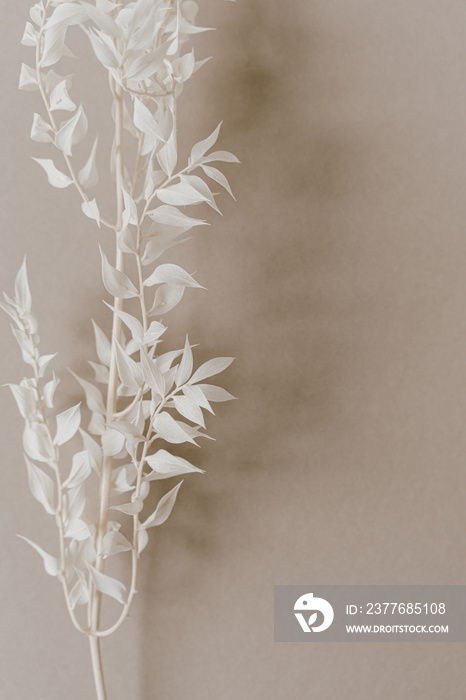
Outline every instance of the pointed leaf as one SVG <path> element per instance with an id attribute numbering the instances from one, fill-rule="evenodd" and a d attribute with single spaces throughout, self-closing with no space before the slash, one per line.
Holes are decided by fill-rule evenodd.
<path id="1" fill-rule="evenodd" d="M 153 514 L 142 524 L 142 528 L 146 529 L 150 527 L 161 525 L 167 520 L 171 513 L 175 503 L 179 488 L 183 482 L 181 482 L 161 498 Z"/>
<path id="2" fill-rule="evenodd" d="M 75 435 L 80 425 L 81 416 L 80 413 L 80 403 L 56 416 L 57 430 L 54 442 L 59 446 L 70 440 Z"/>
<path id="3" fill-rule="evenodd" d="M 198 368 L 191 378 L 190 383 L 195 383 L 215 375 L 225 370 L 233 362 L 234 358 L 228 357 L 218 357 L 207 361 Z"/>
<path id="4" fill-rule="evenodd" d="M 43 550 L 41 547 L 29 539 L 21 535 L 16 535 L 21 539 L 28 543 L 29 545 L 35 549 L 42 558 L 46 572 L 52 576 L 57 576 L 59 573 L 59 567 L 57 559 Z"/>
<path id="5" fill-rule="evenodd" d="M 178 444 L 188 442 L 196 444 L 193 438 L 180 426 L 178 422 L 173 419 L 171 415 L 166 412 L 162 412 L 154 416 L 152 423 L 154 429 L 162 439 L 174 444 Z"/>
<path id="6" fill-rule="evenodd" d="M 204 473 L 204 471 L 196 467 L 186 460 L 180 457 L 173 455 L 165 450 L 161 449 L 154 454 L 147 457 L 146 460 L 153 472 L 144 478 L 149 481 L 173 477 L 193 472 Z"/>
<path id="7" fill-rule="evenodd" d="M 219 133 L 222 122 L 221 122 L 212 133 L 211 135 L 202 141 L 193 146 L 190 157 L 189 162 L 190 165 L 199 161 L 205 154 L 216 142 L 218 138 Z"/>
<path id="8" fill-rule="evenodd" d="M 99 571 L 93 566 L 89 564 L 89 569 L 95 586 L 97 590 L 115 599 L 123 605 L 125 602 L 124 596 L 126 592 L 126 588 L 122 582 Z"/>
<path id="9" fill-rule="evenodd" d="M 189 340 L 187 335 L 181 361 L 178 368 L 175 380 L 176 386 L 181 386 L 179 385 L 185 384 L 191 375 L 193 368 L 193 356 Z"/>
<path id="10" fill-rule="evenodd" d="M 217 402 L 223 402 L 236 399 L 237 398 L 224 389 L 218 386 L 209 384 L 200 384 L 196 386 L 202 391 L 208 401 Z"/>
<path id="11" fill-rule="evenodd" d="M 132 549 L 131 543 L 118 531 L 111 531 L 106 533 L 103 540 L 102 550 L 103 558 L 105 559 L 113 555 L 128 551 Z"/>
<path id="12" fill-rule="evenodd" d="M 71 370 L 69 370 L 73 376 L 84 389 L 87 406 L 93 412 L 105 414 L 105 408 L 101 392 L 98 388 L 89 382 L 81 378 Z"/>
<path id="13" fill-rule="evenodd" d="M 163 283 L 188 287 L 203 288 L 197 281 L 183 269 L 177 265 L 168 263 L 157 266 L 150 276 L 145 280 L 144 285 L 147 286 L 152 286 L 156 284 L 163 284 Z"/>
<path id="14" fill-rule="evenodd" d="M 101 248 L 100 249 L 102 261 L 102 275 L 104 284 L 107 290 L 112 296 L 120 298 L 129 298 L 138 296 L 138 291 L 126 274 L 111 266 Z"/>
<path id="15" fill-rule="evenodd" d="M 63 487 L 72 488 L 81 485 L 91 472 L 90 460 L 88 450 L 84 450 L 74 454 L 72 461 L 72 467 L 69 475 L 63 484 Z"/>
<path id="16" fill-rule="evenodd" d="M 82 169 L 78 172 L 78 179 L 80 183 L 86 190 L 96 185 L 99 179 L 96 164 L 96 153 L 98 138 L 96 138 L 93 144 L 88 160 Z"/>
<path id="17" fill-rule="evenodd" d="M 99 359 L 101 363 L 108 367 L 110 366 L 111 356 L 111 344 L 107 336 L 95 322 L 96 321 L 92 320 L 95 337 L 96 349 L 97 354 Z"/>
<path id="18" fill-rule="evenodd" d="M 34 464 L 30 460 L 26 458 L 29 485 L 32 495 L 39 501 L 48 514 L 54 514 L 55 510 L 53 505 L 54 495 L 54 487 L 52 479 L 47 474 Z"/>
<path id="19" fill-rule="evenodd" d="M 56 188 L 63 189 L 67 187 L 72 184 L 72 179 L 68 176 L 58 170 L 51 159 L 45 159 L 33 158 L 44 170 L 46 173 L 48 178 L 49 184 Z"/>

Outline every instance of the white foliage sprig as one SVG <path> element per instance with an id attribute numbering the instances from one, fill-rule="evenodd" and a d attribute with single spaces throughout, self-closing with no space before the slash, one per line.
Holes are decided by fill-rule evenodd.
<path id="1" fill-rule="evenodd" d="M 218 386 L 202 383 L 226 369 L 233 358 L 214 358 L 195 368 L 191 342 L 187 337 L 183 348 L 159 354 L 159 346 L 167 326 L 160 320 L 182 300 L 186 289 L 204 288 L 192 273 L 171 262 L 159 262 L 160 257 L 183 240 L 187 232 L 208 222 L 185 209 L 205 204 L 220 214 L 212 182 L 234 196 L 226 176 L 211 163 L 237 163 L 236 156 L 226 151 L 214 151 L 222 124 L 193 146 L 187 163 L 180 165 L 177 144 L 177 101 L 185 85 L 206 61 L 196 60 L 190 37 L 209 29 L 196 25 L 197 5 L 191 0 L 137 0 L 122 4 L 107 0 L 96 0 L 95 4 L 73 0 L 41 0 L 32 7 L 21 43 L 34 49 L 34 65 L 22 64 L 19 88 L 39 91 L 44 109 L 32 116 L 31 140 L 51 147 L 51 158 L 35 158 L 54 188 L 76 187 L 84 216 L 115 233 L 115 261 L 111 263 L 101 247 L 102 281 L 110 297 L 111 332 L 107 334 L 93 322 L 97 359 L 90 361 L 96 379 L 79 377 L 72 372 L 83 391 L 85 406 L 78 404 L 56 414 L 53 404 L 59 379 L 48 369 L 55 355 L 41 355 L 25 262 L 16 276 L 14 296 L 0 304 L 13 321 L 13 332 L 32 374 L 17 385 L 9 385 L 25 423 L 23 440 L 29 483 L 33 496 L 56 521 L 59 534 L 59 553 L 55 557 L 30 540 L 23 538 L 41 555 L 46 571 L 61 581 L 73 624 L 90 639 L 97 698 L 107 698 L 100 659 L 99 638 L 113 633 L 124 622 L 136 591 L 138 558 L 148 542 L 148 529 L 165 523 L 175 505 L 181 481 L 162 496 L 152 514 L 141 516 L 153 482 L 203 471 L 175 453 L 179 444 L 197 442 L 205 433 L 204 411 L 213 413 L 211 402 L 231 400 L 233 396 Z M 115 187 L 115 213 L 113 220 L 102 216 L 101 207 L 92 192 L 100 177 L 97 167 L 98 139 L 83 107 L 72 99 L 72 75 L 60 75 L 55 68 L 63 57 L 73 55 L 65 42 L 72 27 L 84 32 L 97 61 L 108 75 L 113 105 L 114 137 L 107 168 Z M 104 572 L 106 559 L 130 554 L 131 572 L 128 585 Z M 101 629 L 101 596 L 111 597 L 123 606 L 113 626 Z M 94 518 L 85 488 L 91 479 L 98 479 L 98 506 Z M 61 446 L 75 445 L 78 433 L 81 440 L 68 465 L 62 463 Z M 137 300 L 139 313 L 123 308 L 127 299 Z M 135 276 L 127 273 L 126 257 L 134 259 Z M 88 606 L 81 622 L 75 613 L 79 606 Z M 83 409 L 91 414 L 87 426 L 83 426 Z M 124 533 L 112 513 L 123 518 Z"/>

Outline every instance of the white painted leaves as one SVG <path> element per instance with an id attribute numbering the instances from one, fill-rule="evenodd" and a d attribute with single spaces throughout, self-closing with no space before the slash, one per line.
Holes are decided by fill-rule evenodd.
<path id="1" fill-rule="evenodd" d="M 25 265 L 17 275 L 14 300 L 7 297 L 1 307 L 10 315 L 21 352 L 33 375 L 10 387 L 25 423 L 23 438 L 30 490 L 40 504 L 59 521 L 61 537 L 59 560 L 28 540 L 43 559 L 46 570 L 66 582 L 69 609 L 88 603 L 97 591 L 126 605 L 135 593 L 134 578 L 128 594 L 123 583 L 105 573 L 101 560 L 130 551 L 132 562 L 148 543 L 147 529 L 165 523 L 174 508 L 180 483 L 163 496 L 149 518 L 143 508 L 153 482 L 203 471 L 175 453 L 176 445 L 195 442 L 205 434 L 204 412 L 213 413 L 210 402 L 229 400 L 233 396 L 217 386 L 201 383 L 230 366 L 231 358 L 213 358 L 196 369 L 192 347 L 187 336 L 183 349 L 159 352 L 166 326 L 164 316 L 180 302 L 187 288 L 203 288 L 193 274 L 162 256 L 183 240 L 186 232 L 207 222 L 190 214 L 193 206 L 206 204 L 218 212 L 216 187 L 233 194 L 225 174 L 210 163 L 238 161 L 227 151 L 210 152 L 219 138 L 220 124 L 209 136 L 193 146 L 187 164 L 179 163 L 177 113 L 177 100 L 185 84 L 205 61 L 196 61 L 189 37 L 206 29 L 195 25 L 197 5 L 189 0 L 169 4 L 163 0 L 139 0 L 119 4 L 110 0 L 98 0 L 94 3 L 52 0 L 33 6 L 22 42 L 35 50 L 36 64 L 21 68 L 20 88 L 39 91 L 44 105 L 32 119 L 31 140 L 55 151 L 50 158 L 35 158 L 53 187 L 61 189 L 74 185 L 78 191 L 83 215 L 114 233 L 117 247 L 115 267 L 101 250 L 103 284 L 115 301 L 109 307 L 114 324 L 104 321 L 105 332 L 94 323 L 97 358 L 91 363 L 96 380 L 75 376 L 84 395 L 83 419 L 90 419 L 85 430 L 81 426 L 81 409 L 79 404 L 57 414 L 54 407 L 58 378 L 47 373 L 53 355 L 40 355 Z M 118 211 L 107 219 L 103 212 L 108 203 L 88 193 L 97 183 L 97 139 L 87 143 L 88 121 L 84 107 L 71 96 L 72 76 L 55 73 L 55 64 L 64 56 L 72 55 L 66 44 L 68 32 L 75 25 L 85 31 L 98 62 L 108 72 L 115 102 L 104 128 L 117 124 L 110 156 L 110 175 L 117 183 Z M 86 498 L 85 487 L 93 480 L 109 477 L 110 501 L 104 504 L 119 518 L 117 523 L 100 514 L 94 523 L 88 512 L 94 503 Z M 80 433 L 83 449 L 72 452 L 70 443 Z M 125 152 L 124 167 L 118 154 Z M 124 133 L 121 140 L 120 116 Z M 129 522 L 132 534 L 125 529 Z"/>
<path id="2" fill-rule="evenodd" d="M 108 292 L 113 296 L 125 299 L 138 296 L 138 291 L 127 275 L 114 267 L 108 262 L 107 258 L 100 248 L 102 263 L 102 275 L 104 284 Z"/>
<path id="3" fill-rule="evenodd" d="M 92 579 L 97 590 L 113 598 L 122 604 L 125 604 L 125 598 L 126 588 L 123 583 L 114 578 L 107 575 L 98 570 L 93 566 L 89 564 L 89 569 Z"/>
<path id="4" fill-rule="evenodd" d="M 57 425 L 56 435 L 55 436 L 54 441 L 57 445 L 61 445 L 70 440 L 76 433 L 80 425 L 81 416 L 80 413 L 80 404 L 77 405 L 59 414 L 56 419 Z"/>
<path id="5" fill-rule="evenodd" d="M 148 456 L 146 460 L 152 471 L 146 478 L 149 481 L 174 477 L 194 472 L 204 473 L 201 469 L 197 468 L 185 459 L 172 454 L 163 449 L 161 449 L 153 455 Z"/>
<path id="6" fill-rule="evenodd" d="M 63 189 L 72 184 L 72 179 L 67 175 L 59 170 L 51 159 L 32 158 L 45 170 L 50 185 L 59 189 Z"/>
<path id="7" fill-rule="evenodd" d="M 142 523 L 141 527 L 145 529 L 163 524 L 168 518 L 173 510 L 179 489 L 182 483 L 182 481 L 162 497 L 153 513 Z"/>
<path id="8" fill-rule="evenodd" d="M 41 557 L 46 571 L 49 575 L 53 576 L 57 576 L 59 573 L 59 567 L 57 559 L 42 549 L 41 547 L 31 540 L 19 534 L 18 537 L 28 543 Z"/>
<path id="9" fill-rule="evenodd" d="M 26 459 L 28 474 L 29 485 L 32 495 L 39 501 L 48 514 L 55 514 L 54 503 L 54 487 L 53 482 L 49 475 L 29 460 Z"/>

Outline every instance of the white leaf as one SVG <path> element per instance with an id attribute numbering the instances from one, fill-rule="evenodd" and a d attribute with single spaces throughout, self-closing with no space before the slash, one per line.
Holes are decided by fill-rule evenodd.
<path id="1" fill-rule="evenodd" d="M 109 531 L 104 537 L 102 547 L 102 554 L 104 559 L 119 553 L 131 550 L 133 545 L 118 531 Z"/>
<path id="2" fill-rule="evenodd" d="M 32 495 L 39 501 L 48 514 L 54 514 L 55 510 L 53 505 L 54 497 L 54 487 L 52 479 L 43 471 L 26 458 L 29 485 Z"/>
<path id="3" fill-rule="evenodd" d="M 162 524 L 167 520 L 171 513 L 174 506 L 179 488 L 183 482 L 181 482 L 161 498 L 153 514 L 142 524 L 142 528 L 145 529 L 149 527 L 157 526 Z"/>
<path id="4" fill-rule="evenodd" d="M 41 547 L 29 539 L 21 535 L 16 535 L 21 539 L 28 543 L 32 547 L 35 549 L 42 558 L 46 572 L 52 576 L 57 576 L 59 573 L 59 567 L 57 559 L 43 550 Z"/>
<path id="5" fill-rule="evenodd" d="M 185 287 L 180 285 L 164 284 L 157 288 L 157 290 L 155 295 L 154 302 L 150 310 L 149 314 L 164 315 L 174 308 L 181 300 L 184 293 Z"/>
<path id="6" fill-rule="evenodd" d="M 213 194 L 210 188 L 202 178 L 196 175 L 181 175 L 180 177 L 182 184 L 188 184 L 193 189 L 198 192 L 199 196 L 202 196 L 204 201 L 219 214 L 221 213 L 217 205 Z"/>
<path id="7" fill-rule="evenodd" d="M 87 584 L 84 578 L 79 577 L 70 592 L 69 597 L 69 603 L 71 610 L 74 610 L 77 605 L 84 605 L 88 603 L 89 599 L 89 593 L 88 589 Z"/>
<path id="8" fill-rule="evenodd" d="M 124 385 L 136 393 L 142 384 L 143 380 L 142 372 L 139 366 L 123 349 L 119 343 L 115 340 L 116 356 L 118 371 L 121 380 Z"/>
<path id="9" fill-rule="evenodd" d="M 202 168 L 207 176 L 208 176 L 219 184 L 224 187 L 235 201 L 235 198 L 232 191 L 228 181 L 224 174 L 216 168 L 207 165 L 203 165 Z"/>
<path id="10" fill-rule="evenodd" d="M 116 510 L 128 515 L 137 515 L 142 510 L 143 506 L 143 502 L 141 499 L 137 499 L 130 503 L 123 504 L 119 505 L 111 506 L 110 509 Z"/>
<path id="11" fill-rule="evenodd" d="M 193 356 L 190 344 L 187 335 L 181 361 L 178 368 L 175 380 L 176 386 L 181 386 L 179 385 L 185 384 L 191 375 L 193 368 Z"/>
<path id="12" fill-rule="evenodd" d="M 228 357 L 218 357 L 207 361 L 198 368 L 191 378 L 190 383 L 195 383 L 207 378 L 215 375 L 223 371 L 233 362 L 234 358 Z"/>
<path id="13" fill-rule="evenodd" d="M 33 119 L 33 123 L 31 128 L 30 137 L 33 141 L 38 142 L 45 143 L 50 142 L 53 140 L 50 133 L 52 129 L 51 125 L 46 122 L 38 113 L 34 113 Z"/>
<path id="14" fill-rule="evenodd" d="M 145 106 L 141 100 L 135 98 L 134 103 L 134 123 L 137 129 L 148 136 L 154 138 L 164 141 L 165 140 L 156 120 L 149 109 Z"/>
<path id="15" fill-rule="evenodd" d="M 216 142 L 218 138 L 219 133 L 222 122 L 221 122 L 212 133 L 211 135 L 202 141 L 193 146 L 189 160 L 189 164 L 191 165 L 198 162 L 205 154 Z"/>
<path id="16" fill-rule="evenodd" d="M 144 336 L 143 340 L 143 344 L 150 345 L 159 339 L 164 332 L 165 332 L 166 328 L 162 323 L 156 321 L 152 321 L 150 325 Z"/>
<path id="17" fill-rule="evenodd" d="M 88 407 L 92 412 L 96 412 L 101 414 L 105 414 L 105 408 L 101 392 L 98 388 L 89 382 L 81 378 L 71 370 L 69 370 L 70 372 L 83 389 L 85 393 L 86 402 Z"/>
<path id="18" fill-rule="evenodd" d="M 147 530 L 143 529 L 139 529 L 137 534 L 138 546 L 138 554 L 140 554 L 144 549 L 147 546 L 149 538 L 147 531 Z"/>
<path id="19" fill-rule="evenodd" d="M 119 63 L 119 57 L 115 49 L 110 47 L 110 45 L 106 43 L 104 39 L 105 35 L 97 36 L 93 31 L 86 31 L 95 54 L 100 63 L 109 70 L 113 68 L 117 68 Z"/>
<path id="20" fill-rule="evenodd" d="M 26 419 L 31 419 L 34 415 L 36 406 L 34 390 L 24 386 L 12 384 L 7 384 L 11 391 L 16 402 L 19 411 L 22 417 Z"/>
<path id="21" fill-rule="evenodd" d="M 231 394 L 227 391 L 219 386 L 207 384 L 200 384 L 196 386 L 202 391 L 208 401 L 217 402 L 222 402 L 232 400 L 237 398 Z"/>
<path id="22" fill-rule="evenodd" d="M 110 366 L 111 354 L 111 343 L 106 335 L 95 322 L 96 321 L 92 320 L 94 330 L 96 346 L 96 351 L 100 362 L 108 367 Z"/>
<path id="23" fill-rule="evenodd" d="M 125 440 L 125 436 L 121 433 L 115 429 L 107 428 L 101 438 L 103 450 L 105 456 L 115 456 L 120 453 L 124 446 Z"/>
<path id="24" fill-rule="evenodd" d="M 55 444 L 60 446 L 70 440 L 76 433 L 80 425 L 81 416 L 80 413 L 80 403 L 56 416 L 57 430 L 54 440 Z"/>
<path id="25" fill-rule="evenodd" d="M 194 385 L 186 384 L 183 388 L 183 394 L 192 401 L 193 401 L 199 406 L 206 409 L 213 414 L 214 413 L 209 403 L 209 402 L 200 388 L 200 385 L 196 384 Z"/>
<path id="26" fill-rule="evenodd" d="M 137 254 L 138 248 L 136 238 L 133 231 L 131 231 L 129 227 L 125 227 L 119 234 L 117 238 L 117 244 L 119 248 L 122 252 L 133 254 Z"/>
<path id="27" fill-rule="evenodd" d="M 156 267 L 152 274 L 144 281 L 144 286 L 151 286 L 164 283 L 172 285 L 178 285 L 186 287 L 205 288 L 201 285 L 190 275 L 183 269 L 177 265 L 168 263 Z"/>
<path id="28" fill-rule="evenodd" d="M 36 45 L 38 34 L 30 22 L 27 22 L 25 28 L 21 41 L 22 45 L 31 47 Z"/>
<path id="29" fill-rule="evenodd" d="M 36 70 L 31 68 L 27 65 L 23 63 L 21 67 L 19 82 L 19 89 L 30 91 L 39 89 L 37 78 L 37 74 Z"/>
<path id="30" fill-rule="evenodd" d="M 202 163 L 216 162 L 218 161 L 232 163 L 240 163 L 237 157 L 233 154 L 229 152 L 225 151 L 216 151 L 206 156 L 202 159 Z"/>
<path id="31" fill-rule="evenodd" d="M 89 201 L 83 201 L 81 205 L 82 210 L 85 215 L 89 218 L 95 220 L 100 229 L 100 214 L 96 199 Z"/>
<path id="32" fill-rule="evenodd" d="M 116 269 L 109 263 L 101 248 L 100 249 L 102 261 L 102 275 L 104 284 L 107 290 L 112 296 L 122 298 L 129 298 L 138 296 L 137 289 L 125 273 Z"/>
<path id="33" fill-rule="evenodd" d="M 172 132 L 171 136 L 158 152 L 157 157 L 160 166 L 167 175 L 171 176 L 175 169 L 177 161 L 177 149 L 175 132 Z"/>
<path id="34" fill-rule="evenodd" d="M 154 393 L 162 398 L 165 394 L 165 384 L 164 377 L 156 362 L 147 356 L 143 348 L 141 348 L 140 355 L 141 367 L 143 374 L 144 382 L 152 389 Z"/>
<path id="35" fill-rule="evenodd" d="M 68 85 L 68 80 L 64 79 L 57 84 L 53 89 L 50 96 L 50 111 L 60 110 L 73 112 L 76 108 L 76 106 L 69 96 L 67 87 Z"/>
<path id="36" fill-rule="evenodd" d="M 148 212 L 150 218 L 157 223 L 182 229 L 186 231 L 195 226 L 202 225 L 206 225 L 205 221 L 189 217 L 175 207 L 168 205 L 162 205 Z"/>
<path id="37" fill-rule="evenodd" d="M 183 206 L 193 205 L 205 202 L 209 202 L 208 198 L 193 187 L 187 182 L 183 181 L 165 188 L 159 189 L 157 192 L 157 196 L 159 200 L 168 205 Z"/>
<path id="38" fill-rule="evenodd" d="M 37 2 L 30 8 L 29 15 L 33 22 L 40 26 L 42 23 L 44 13 L 44 9 L 43 2 Z"/>
<path id="39" fill-rule="evenodd" d="M 162 412 L 154 416 L 152 423 L 154 430 L 157 432 L 158 436 L 170 443 L 177 444 L 188 442 L 196 444 L 193 438 L 173 419 L 171 415 L 166 412 Z"/>
<path id="40" fill-rule="evenodd" d="M 45 403 L 48 408 L 53 408 L 53 402 L 55 391 L 60 381 L 54 373 L 53 378 L 48 382 L 44 385 L 43 392 L 44 399 Z"/>
<path id="41" fill-rule="evenodd" d="M 105 431 L 105 419 L 103 414 L 99 412 L 93 412 L 90 421 L 88 425 L 88 432 L 94 435 L 102 436 Z"/>
<path id="42" fill-rule="evenodd" d="M 33 423 L 26 423 L 23 434 L 23 448 L 27 455 L 32 459 L 37 461 L 49 463 L 53 458 L 53 453 L 45 426 L 41 423 L 31 422 Z"/>
<path id="43" fill-rule="evenodd" d="M 72 461 L 72 467 L 69 475 L 63 484 L 63 487 L 72 488 L 81 485 L 91 472 L 90 460 L 88 450 L 84 450 L 74 454 Z"/>
<path id="44" fill-rule="evenodd" d="M 55 138 L 55 144 L 65 155 L 70 156 L 72 155 L 72 147 L 83 139 L 87 133 L 88 123 L 87 118 L 81 105 L 74 115 L 62 125 Z"/>
<path id="45" fill-rule="evenodd" d="M 95 586 L 97 590 L 115 599 L 122 604 L 125 604 L 124 596 L 126 592 L 126 587 L 120 581 L 101 572 L 91 565 L 88 566 Z"/>
<path id="46" fill-rule="evenodd" d="M 122 189 L 125 208 L 123 212 L 122 229 L 126 229 L 128 226 L 128 224 L 137 225 L 138 223 L 138 217 L 137 206 L 133 198 L 127 193 L 125 189 Z"/>
<path id="47" fill-rule="evenodd" d="M 181 416 L 185 417 L 196 425 L 205 426 L 203 415 L 199 406 L 190 399 L 185 396 L 174 396 L 173 401 L 175 408 Z"/>
<path id="48" fill-rule="evenodd" d="M 113 470 L 112 475 L 112 487 L 115 492 L 119 494 L 134 490 L 134 482 L 137 475 L 137 471 L 134 465 L 130 464 Z"/>
<path id="49" fill-rule="evenodd" d="M 147 456 L 146 461 L 154 472 L 144 478 L 149 481 L 173 477 L 193 472 L 204 473 L 204 471 L 196 467 L 186 460 L 180 457 L 171 454 L 165 450 L 161 449 L 153 455 Z"/>
<path id="50" fill-rule="evenodd" d="M 82 541 L 86 540 L 91 537 L 90 529 L 88 525 L 85 521 L 80 518 L 77 518 L 70 520 L 66 523 L 64 535 L 68 538 L 78 541 Z"/>
<path id="51" fill-rule="evenodd" d="M 139 344 L 143 344 L 143 337 L 144 333 L 142 325 L 139 320 L 127 312 L 122 311 L 108 304 L 106 305 L 123 321 L 130 331 L 133 339 Z"/>
<path id="52" fill-rule="evenodd" d="M 84 431 L 80 428 L 80 433 L 83 440 L 83 444 L 84 448 L 88 451 L 91 467 L 98 473 L 100 473 L 101 464 L 102 460 L 102 451 L 100 445 L 91 437 Z"/>
<path id="53" fill-rule="evenodd" d="M 80 519 L 85 508 L 86 502 L 85 494 L 82 485 L 78 485 L 68 489 L 64 495 L 64 512 L 67 521 L 72 521 Z"/>
<path id="54" fill-rule="evenodd" d="M 186 82 L 192 75 L 195 67 L 195 63 L 194 50 L 182 56 L 174 62 L 174 66 L 176 75 L 175 79 L 180 82 Z"/>
<path id="55" fill-rule="evenodd" d="M 97 137 L 94 141 L 89 157 L 85 165 L 78 173 L 78 179 L 83 188 L 87 190 L 97 184 L 99 179 L 96 164 L 96 152 L 98 139 Z"/>
<path id="56" fill-rule="evenodd" d="M 33 158 L 44 170 L 46 173 L 48 178 L 49 184 L 56 188 L 63 189 L 67 187 L 72 184 L 72 180 L 70 177 L 58 170 L 51 159 L 45 159 Z"/>
<path id="57" fill-rule="evenodd" d="M 48 366 L 52 360 L 56 357 L 57 353 L 53 353 L 55 354 L 46 355 L 39 357 L 38 361 L 39 371 L 39 376 L 41 379 L 44 375 Z"/>

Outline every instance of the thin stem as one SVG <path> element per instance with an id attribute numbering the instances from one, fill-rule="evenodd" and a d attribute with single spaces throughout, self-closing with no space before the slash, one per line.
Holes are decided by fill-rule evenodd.
<path id="1" fill-rule="evenodd" d="M 123 129 L 123 98 L 122 89 L 117 85 L 113 86 L 115 106 L 115 153 L 116 175 L 117 223 L 117 239 L 122 227 L 122 217 L 124 205 L 123 196 L 123 155 L 122 151 Z M 107 528 L 113 458 L 107 455 L 104 459 L 102 470 L 96 543 L 97 558 L 95 567 L 98 571 L 102 571 L 104 567 L 104 561 L 102 553 L 102 544 Z M 117 405 L 118 373 L 116 358 L 116 344 L 119 340 L 121 335 L 121 320 L 115 312 L 113 318 L 111 355 L 109 373 L 106 412 L 106 422 L 109 423 L 113 420 Z M 92 585 L 90 605 L 91 605 L 91 633 L 96 634 L 100 623 L 101 593 Z M 120 271 L 124 270 L 124 255 L 118 246 L 118 242 L 116 239 L 116 269 Z M 123 305 L 123 299 L 115 296 L 114 304 L 115 310 L 121 310 Z"/>
<path id="2" fill-rule="evenodd" d="M 43 35 L 47 19 L 47 12 L 51 0 L 47 0 L 45 7 L 42 21 L 36 45 L 36 63 L 37 81 L 39 89 L 55 137 L 59 130 L 52 111 L 50 105 L 47 93 L 43 81 L 41 61 L 42 59 L 40 49 Z M 69 173 L 74 184 L 81 197 L 84 202 L 89 202 L 89 197 L 84 188 L 81 184 L 75 171 L 70 157 L 62 151 Z M 101 216 L 100 220 L 103 225 L 111 229 L 116 230 L 116 226 Z"/>
<path id="3" fill-rule="evenodd" d="M 69 591 L 65 571 L 65 530 L 63 518 L 63 492 L 59 464 L 58 449 L 53 439 L 43 403 L 40 385 L 40 373 L 35 351 L 36 347 L 32 334 L 28 334 L 32 350 L 31 354 L 34 359 L 33 370 L 34 370 L 35 386 L 39 411 L 45 429 L 52 454 L 51 466 L 53 470 L 55 477 L 57 489 L 57 505 L 55 513 L 55 518 L 59 534 L 60 558 L 60 579 L 62 584 L 67 607 L 72 623 L 79 632 L 84 633 L 85 631 L 78 622 L 69 602 Z"/>
<path id="4" fill-rule="evenodd" d="M 107 696 L 105 686 L 102 661 L 101 657 L 100 642 L 99 638 L 93 635 L 89 635 L 90 650 L 95 687 L 97 696 L 97 700 L 107 700 Z"/>

